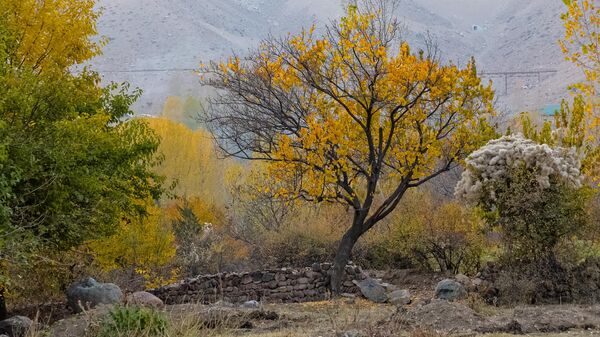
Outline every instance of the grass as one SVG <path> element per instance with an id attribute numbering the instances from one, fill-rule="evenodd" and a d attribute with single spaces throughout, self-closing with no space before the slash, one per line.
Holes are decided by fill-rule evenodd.
<path id="1" fill-rule="evenodd" d="M 124 331 L 115 333 L 110 337 L 315 337 L 319 336 L 328 337 L 358 336 L 363 337 L 453 337 L 451 335 L 429 330 L 409 328 L 398 320 L 388 319 L 392 317 L 398 317 L 396 308 L 391 305 L 374 304 L 365 300 L 338 299 L 330 301 L 293 304 L 267 304 L 262 307 L 263 313 L 277 313 L 276 319 L 257 319 L 255 311 L 236 308 L 210 307 L 202 305 L 190 304 L 170 306 L 160 312 L 169 322 L 166 330 L 153 334 L 146 331 Z M 108 317 L 109 309 L 96 309 L 68 319 L 62 329 L 54 327 L 52 331 L 33 330 L 24 337 L 100 337 L 101 322 Z M 571 331 L 563 333 L 537 334 L 546 337 L 575 337 L 600 336 L 600 331 Z M 482 313 L 492 309 L 475 300 L 472 305 L 479 308 Z M 486 334 L 485 337 L 511 337 L 515 335 L 497 334 Z M 252 329 L 244 325 L 248 322 L 252 322 Z M 78 329 L 67 331 L 65 327 Z"/>

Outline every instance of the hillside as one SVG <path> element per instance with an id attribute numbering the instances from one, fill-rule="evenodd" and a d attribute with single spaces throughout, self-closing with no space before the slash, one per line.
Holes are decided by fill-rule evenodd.
<path id="1" fill-rule="evenodd" d="M 127 81 L 144 89 L 145 94 L 136 107 L 139 113 L 158 113 L 167 95 L 202 96 L 202 91 L 192 70 L 202 61 L 222 58 L 234 52 L 242 54 L 269 34 L 278 35 L 299 31 L 301 27 L 313 24 L 322 25 L 343 13 L 341 0 L 225 0 L 221 1 L 197 0 L 102 0 L 103 15 L 99 23 L 100 34 L 110 39 L 103 56 L 94 59 L 93 66 L 102 73 L 106 81 Z M 443 59 L 463 64 L 472 56 L 476 57 L 480 70 L 491 72 L 545 69 L 556 69 L 559 73 L 542 76 L 540 84 L 537 77 L 510 78 L 508 95 L 504 96 L 504 78 L 494 78 L 499 94 L 498 108 L 512 113 L 528 109 L 536 109 L 546 104 L 555 103 L 566 94 L 565 87 L 578 79 L 578 72 L 565 62 L 556 42 L 563 32 L 559 16 L 564 7 L 560 0 L 534 0 L 526 2 L 515 0 L 496 1 L 490 0 L 402 0 L 397 14 L 407 25 L 406 39 L 416 46 L 420 45 L 427 34 L 431 34 L 439 44 Z"/>

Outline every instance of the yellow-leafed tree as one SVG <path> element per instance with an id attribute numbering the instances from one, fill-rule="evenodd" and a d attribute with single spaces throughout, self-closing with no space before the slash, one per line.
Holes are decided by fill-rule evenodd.
<path id="1" fill-rule="evenodd" d="M 492 113 L 493 92 L 490 86 L 482 85 L 473 60 L 463 68 L 440 62 L 436 48 L 430 44 L 426 51 L 412 52 L 408 44 L 401 39 L 400 25 L 393 16 L 393 2 L 382 0 L 364 0 L 357 6 L 350 6 L 345 17 L 339 22 L 325 28 L 323 37 L 317 37 L 313 29 L 282 39 L 270 39 L 263 42 L 257 51 L 243 60 L 233 56 L 228 62 L 203 65 L 201 69 L 202 83 L 216 88 L 218 95 L 212 98 L 205 118 L 222 150 L 232 156 L 270 162 L 270 174 L 287 185 L 277 191 L 277 195 L 298 197 L 315 202 L 327 201 L 344 203 L 353 209 L 353 220 L 342 237 L 334 261 L 331 286 L 334 292 L 340 292 L 342 276 L 354 245 L 360 237 L 394 210 L 407 190 L 418 186 L 451 169 L 493 133 L 484 118 Z M 379 188 L 383 181 L 394 186 L 390 191 Z"/>
<path id="2" fill-rule="evenodd" d="M 97 34 L 96 23 L 100 13 L 94 10 L 97 0 L 45 0 L 41 3 L 37 0 L 0 0 L 0 13 L 11 13 L 5 16 L 5 24 L 9 34 L 18 34 L 18 38 L 12 41 L 9 47 L 12 52 L 8 58 L 10 64 L 20 70 L 29 69 L 39 73 L 49 70 L 62 70 L 74 64 L 80 64 L 101 53 L 101 48 L 104 43 L 103 38 L 99 43 L 90 38 Z"/>
<path id="3" fill-rule="evenodd" d="M 565 37 L 559 42 L 566 59 L 580 68 L 585 76 L 585 81 L 571 85 L 574 95 L 572 103 L 562 102 L 560 111 L 555 115 L 554 121 L 547 121 L 540 127 L 531 121 L 527 115 L 522 115 L 521 120 L 525 137 L 554 146 L 559 146 L 577 149 L 582 159 L 582 171 L 594 181 L 600 182 L 600 117 L 600 99 L 598 93 L 600 81 L 600 7 L 595 1 L 587 0 L 563 0 L 566 6 L 566 12 L 561 15 L 565 29 Z"/>
<path id="4" fill-rule="evenodd" d="M 175 275 L 172 266 L 176 251 L 175 236 L 170 226 L 159 208 L 155 206 L 148 205 L 148 215 L 139 217 L 124 219 L 116 233 L 112 236 L 93 241 L 88 244 L 94 255 L 95 260 L 104 271 L 123 270 L 130 270 L 136 275 L 143 277 L 146 282 L 146 286 L 151 288 L 172 282 Z"/>
<path id="5" fill-rule="evenodd" d="M 564 39 L 560 41 L 560 46 L 567 60 L 571 61 L 582 69 L 585 75 L 586 81 L 575 85 L 575 88 L 581 91 L 583 95 L 593 99 L 591 108 L 598 109 L 599 100 L 598 95 L 598 87 L 600 83 L 600 6 L 596 0 L 563 0 L 568 9 L 561 17 L 565 27 L 565 34 Z"/>
<path id="6" fill-rule="evenodd" d="M 149 118 L 145 120 L 161 139 L 159 151 L 163 158 L 161 164 L 154 170 L 159 174 L 167 179 L 167 184 L 172 183 L 176 184 L 171 192 L 180 197 L 199 197 L 207 204 L 223 204 L 224 198 L 223 178 L 225 162 L 217 158 L 211 135 L 205 130 L 192 130 L 185 125 L 165 118 Z"/>

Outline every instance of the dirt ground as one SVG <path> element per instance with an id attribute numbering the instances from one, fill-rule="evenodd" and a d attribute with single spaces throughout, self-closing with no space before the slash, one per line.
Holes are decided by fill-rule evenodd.
<path id="1" fill-rule="evenodd" d="M 382 304 L 374 304 L 362 299 L 337 299 L 339 300 L 297 304 L 267 304 L 258 309 L 247 309 L 225 306 L 209 306 L 192 304 L 168 306 L 165 310 L 175 325 L 183 326 L 202 322 L 202 332 L 197 336 L 216 336 L 281 337 L 289 336 L 310 337 L 360 337 L 390 337 L 395 336 L 418 337 L 460 336 L 476 336 L 485 334 L 492 337 L 502 337 L 518 334 L 542 335 L 546 337 L 589 336 L 600 336 L 600 306 L 579 306 L 571 305 L 549 306 L 531 306 L 511 308 L 471 308 L 468 302 L 454 303 L 438 300 L 414 304 L 403 308 Z M 52 326 L 50 337 L 82 337 L 107 312 L 105 307 L 82 315 L 74 316 L 58 322 Z"/>
<path id="2" fill-rule="evenodd" d="M 262 304 L 259 309 L 245 309 L 229 304 L 210 305 L 190 304 L 167 306 L 164 310 L 174 325 L 189 332 L 191 327 L 197 334 L 174 334 L 174 337 L 187 336 L 220 337 L 238 336 L 259 337 L 284 337 L 288 336 L 311 337 L 386 337 L 399 336 L 412 337 L 473 336 L 507 337 L 518 334 L 549 337 L 567 337 L 600 336 L 600 305 L 587 306 L 577 305 L 554 305 L 499 307 L 488 305 L 474 294 L 459 302 L 449 302 L 442 300 L 432 300 L 435 284 L 447 276 L 406 270 L 385 272 L 367 271 L 371 276 L 411 291 L 413 302 L 407 306 L 397 307 L 387 304 L 376 304 L 360 298 L 341 298 L 329 301 L 289 304 Z M 95 327 L 106 313 L 108 308 L 101 308 L 80 315 L 68 317 L 51 325 L 50 337 L 87 337 L 86 332 Z"/>

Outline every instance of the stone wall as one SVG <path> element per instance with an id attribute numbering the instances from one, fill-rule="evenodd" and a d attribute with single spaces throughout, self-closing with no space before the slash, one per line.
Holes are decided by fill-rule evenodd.
<path id="1" fill-rule="evenodd" d="M 242 273 L 224 273 L 213 275 L 203 275 L 193 278 L 184 280 L 178 283 L 150 291 L 167 304 L 192 303 L 212 303 L 221 300 L 233 303 L 240 303 L 251 300 L 264 301 L 271 303 L 281 303 L 306 302 L 323 300 L 329 298 L 329 275 L 332 264 L 326 263 L 320 263 L 309 268 L 291 269 L 286 268 Z M 360 291 L 352 282 L 352 280 L 361 280 L 365 278 L 360 267 L 353 265 L 346 266 L 342 292 L 356 294 Z"/>

